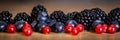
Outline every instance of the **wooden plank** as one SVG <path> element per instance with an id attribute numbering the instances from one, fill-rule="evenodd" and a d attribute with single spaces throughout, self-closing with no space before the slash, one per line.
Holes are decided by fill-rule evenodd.
<path id="1" fill-rule="evenodd" d="M 63 33 L 58 33 L 44 34 L 36 32 L 34 32 L 31 36 L 27 36 L 23 35 L 21 32 L 17 33 L 19 32 L 11 34 L 9 33 L 0 33 L 0 40 L 119 40 L 120 38 L 120 34 L 119 36 L 120 33 L 110 34 L 106 33 L 100 34 L 93 33 L 91 32 L 85 31 L 78 34 L 79 35 L 74 35 Z"/>

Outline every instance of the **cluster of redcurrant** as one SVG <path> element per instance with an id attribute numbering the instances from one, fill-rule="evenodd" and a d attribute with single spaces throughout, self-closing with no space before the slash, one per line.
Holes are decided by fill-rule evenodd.
<path id="1" fill-rule="evenodd" d="M 79 12 L 75 12 L 69 13 L 66 15 L 63 11 L 59 10 L 61 11 L 54 11 L 51 15 L 50 13 L 50 17 L 48 14 L 46 8 L 43 7 L 45 6 L 39 5 L 38 5 L 34 7 L 31 13 L 31 15 L 30 17 L 27 13 L 23 12 L 17 14 L 14 19 L 11 18 L 12 16 L 11 12 L 10 14 L 9 11 L 4 11 L 0 13 L 0 30 L 1 32 L 5 32 L 7 31 L 9 33 L 21 32 L 22 31 L 24 35 L 28 36 L 32 35 L 33 31 L 38 32 L 40 32 L 46 34 L 50 34 L 50 32 L 63 33 L 61 32 L 69 33 L 73 35 L 77 35 L 81 32 L 85 30 L 91 31 L 91 30 L 98 34 L 105 33 L 109 33 L 114 34 L 112 33 L 119 32 L 120 30 L 120 8 L 116 8 L 111 11 L 108 15 L 107 17 L 106 13 L 99 8 L 94 8 L 90 10 L 91 9 L 84 9 L 86 10 Z"/>

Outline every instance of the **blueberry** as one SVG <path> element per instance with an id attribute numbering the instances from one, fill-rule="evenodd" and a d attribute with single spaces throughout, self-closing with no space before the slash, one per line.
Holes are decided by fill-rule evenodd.
<path id="1" fill-rule="evenodd" d="M 120 31 L 120 25 L 118 21 L 112 21 L 111 24 L 114 24 L 117 28 L 118 29 L 117 32 Z"/>
<path id="2" fill-rule="evenodd" d="M 50 20 L 52 21 L 47 24 L 50 26 L 52 26 L 58 21 L 54 20 Z"/>
<path id="3" fill-rule="evenodd" d="M 65 26 L 64 23 L 60 22 L 57 22 L 55 25 L 55 27 L 54 25 L 52 30 L 57 33 L 65 32 L 64 31 Z"/>
<path id="4" fill-rule="evenodd" d="M 47 17 L 43 17 L 43 16 L 39 18 L 39 21 L 46 21 L 47 19 Z"/>
<path id="5" fill-rule="evenodd" d="M 22 31 L 22 28 L 25 22 L 26 21 L 21 20 L 19 22 L 18 20 L 15 24 L 15 25 L 17 29 L 17 31 Z"/>
<path id="6" fill-rule="evenodd" d="M 41 32 L 44 27 L 47 26 L 47 23 L 43 22 L 42 20 L 41 22 L 39 22 L 35 28 L 37 29 L 37 31 Z"/>
<path id="7" fill-rule="evenodd" d="M 0 32 L 4 32 L 7 26 L 7 23 L 3 21 L 0 21 Z"/>
<path id="8" fill-rule="evenodd" d="M 35 32 L 35 27 L 37 24 L 38 23 L 37 20 L 34 20 L 31 24 L 32 27 Z"/>
<path id="9" fill-rule="evenodd" d="M 99 20 L 95 20 L 92 24 L 91 30 L 92 28 L 94 30 L 97 25 L 100 24 L 104 24 L 104 21 Z"/>
<path id="10" fill-rule="evenodd" d="M 66 24 L 71 24 L 74 28 L 76 24 L 77 26 L 77 22 L 74 20 L 68 20 Z"/>
<path id="11" fill-rule="evenodd" d="M 45 17 L 46 16 L 47 16 L 49 15 L 45 12 L 42 12 L 41 15 Z"/>

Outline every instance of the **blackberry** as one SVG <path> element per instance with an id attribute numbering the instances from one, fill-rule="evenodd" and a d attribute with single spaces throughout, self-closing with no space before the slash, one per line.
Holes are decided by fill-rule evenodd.
<path id="1" fill-rule="evenodd" d="M 104 23 L 108 24 L 108 17 L 106 13 L 99 8 L 94 8 L 90 10 L 92 11 L 91 12 L 95 15 L 95 20 L 99 20 L 104 21 Z"/>
<path id="2" fill-rule="evenodd" d="M 57 22 L 61 22 L 65 24 L 67 20 L 67 18 L 65 17 L 67 17 L 64 13 L 64 12 L 60 10 L 58 11 L 54 11 L 51 15 L 50 13 L 50 17 L 52 20 L 56 20 Z"/>
<path id="3" fill-rule="evenodd" d="M 13 22 L 12 17 L 11 19 L 12 15 L 9 11 L 2 11 L 0 14 L 0 20 L 8 23 L 8 24 Z"/>
<path id="4" fill-rule="evenodd" d="M 68 13 L 67 16 L 68 20 L 74 20 L 75 16 L 78 12 L 71 12 L 73 13 Z"/>
<path id="5" fill-rule="evenodd" d="M 37 19 L 39 15 L 40 16 L 47 17 L 45 16 L 49 17 L 48 16 L 46 9 L 43 5 L 39 5 L 35 6 L 32 10 L 32 11 L 31 15 L 33 19 Z"/>
<path id="6" fill-rule="evenodd" d="M 29 15 L 27 13 L 23 12 L 20 13 L 19 13 L 15 16 L 14 20 L 15 22 L 20 21 L 22 20 L 27 22 L 30 23 L 31 23 L 31 19 Z"/>
<path id="7" fill-rule="evenodd" d="M 94 16 L 95 16 L 92 12 L 91 14 L 91 10 L 87 9 L 86 9 L 82 11 L 81 12 L 76 14 L 75 16 L 75 20 L 79 23 L 85 24 L 84 25 L 86 30 L 89 30 L 90 27 L 92 22 L 95 20 Z"/>
<path id="8" fill-rule="evenodd" d="M 112 10 L 111 10 L 109 14 L 108 12 L 108 15 L 110 19 L 110 21 L 116 21 L 120 22 L 120 8 L 116 8 Z"/>

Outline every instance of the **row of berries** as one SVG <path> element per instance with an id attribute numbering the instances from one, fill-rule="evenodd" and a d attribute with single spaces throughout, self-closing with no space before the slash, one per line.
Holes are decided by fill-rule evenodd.
<path id="1" fill-rule="evenodd" d="M 97 32 L 95 33 L 100 34 L 105 32 L 112 33 L 119 32 L 120 30 L 120 8 L 116 8 L 110 11 L 110 13 L 108 13 L 108 15 L 102 10 L 99 8 L 86 9 L 80 12 L 73 12 L 69 13 L 66 15 L 63 11 L 59 10 L 60 11 L 55 11 L 49 15 L 48 14 L 46 8 L 42 5 L 39 5 L 35 6 L 32 10 L 31 15 L 30 17 L 27 13 L 23 12 L 17 14 L 14 18 L 15 19 L 10 18 L 12 17 L 12 14 L 8 11 L 2 11 L 0 14 L 0 31 L 3 32 L 13 33 L 17 31 L 20 32 L 22 31 L 24 35 L 30 36 L 31 35 L 33 31 L 38 32 L 44 33 L 45 34 L 49 34 L 51 32 L 61 33 L 64 32 L 69 33 L 75 35 L 79 34 L 80 31 L 81 33 L 84 29 L 90 31 Z"/>

